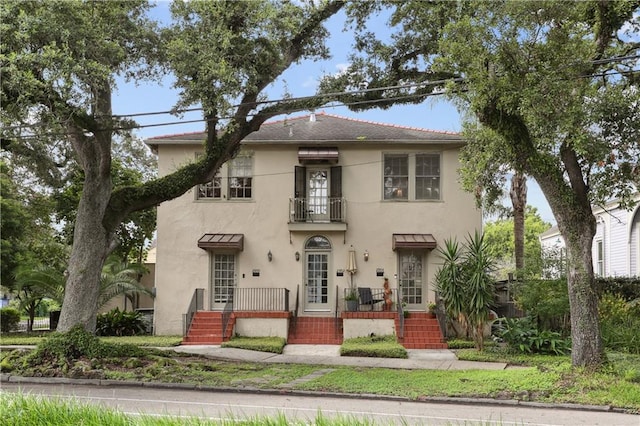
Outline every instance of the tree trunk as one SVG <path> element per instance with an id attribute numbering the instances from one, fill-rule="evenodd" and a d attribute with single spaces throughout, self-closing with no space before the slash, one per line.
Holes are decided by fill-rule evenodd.
<path id="1" fill-rule="evenodd" d="M 111 192 L 111 181 L 87 174 L 78 209 L 75 225 L 72 251 L 69 263 L 68 274 L 60 317 L 57 330 L 61 332 L 67 331 L 75 325 L 82 324 L 85 329 L 91 332 L 95 332 L 97 306 L 100 289 L 100 279 L 103 266 L 110 251 L 113 232 L 106 231 L 102 223 Z"/>
<path id="2" fill-rule="evenodd" d="M 598 316 L 598 296 L 595 288 L 592 257 L 592 243 L 595 232 L 595 219 L 589 210 L 590 220 L 580 223 L 559 223 L 559 227 L 564 238 L 567 249 L 567 277 L 571 319 L 572 337 L 572 365 L 596 368 L 604 361 L 604 355 Z"/>
<path id="3" fill-rule="evenodd" d="M 515 251 L 514 249 L 515 260 L 516 276 L 520 278 L 525 265 L 524 257 L 525 253 L 524 241 L 525 227 L 525 214 L 527 199 L 527 194 L 526 177 L 521 171 L 517 171 L 512 177 L 511 181 L 510 196 L 513 208 L 514 224 L 514 241 Z"/>
<path id="4" fill-rule="evenodd" d="M 98 118 L 87 131 L 83 122 L 73 121 L 78 117 L 71 117 L 67 124 L 68 134 L 84 173 L 84 184 L 78 207 L 74 230 L 73 245 L 68 268 L 68 273 L 61 312 L 57 330 L 64 333 L 80 323 L 87 331 L 95 332 L 97 310 L 99 299 L 101 273 L 107 256 L 115 247 L 114 234 L 119 222 L 107 224 L 106 215 L 111 196 L 112 187 L 111 174 L 111 141 L 113 136 L 111 118 L 111 90 L 108 81 L 103 81 L 101 85 L 97 84 L 94 93 L 94 111 Z"/>
<path id="5" fill-rule="evenodd" d="M 596 369 L 601 366 L 604 360 L 604 354 L 599 324 L 598 307 L 598 298 L 595 286 L 592 259 L 592 245 L 596 229 L 596 223 L 586 193 L 586 185 L 583 191 L 574 191 L 573 196 L 568 195 L 558 187 L 558 183 L 546 175 L 535 176 L 542 189 L 556 218 L 560 232 L 564 239 L 567 251 L 567 281 L 570 306 L 572 347 L 572 366 L 577 367 L 585 367 Z M 579 181 L 573 180 L 575 187 L 579 187 Z"/>

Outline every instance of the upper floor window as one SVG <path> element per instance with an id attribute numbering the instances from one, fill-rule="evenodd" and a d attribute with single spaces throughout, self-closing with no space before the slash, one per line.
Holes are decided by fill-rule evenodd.
<path id="1" fill-rule="evenodd" d="M 238 156 L 225 164 L 217 171 L 215 176 L 212 181 L 203 184 L 199 184 L 196 189 L 196 199 L 201 200 L 215 200 L 224 198 L 233 199 L 248 199 L 252 198 L 252 182 L 253 168 L 252 155 L 241 152 Z M 196 158 L 203 154 L 197 153 Z M 222 178 L 226 173 L 227 179 Z"/>
<path id="2" fill-rule="evenodd" d="M 383 162 L 383 196 L 385 200 L 440 200 L 440 154 L 429 154 L 419 153 L 417 154 L 385 154 Z"/>
<path id="3" fill-rule="evenodd" d="M 220 199 L 222 195 L 222 189 L 221 191 L 222 184 L 220 174 L 218 170 L 215 176 L 212 181 L 202 184 L 197 185 L 196 198 L 198 199 Z M 195 158 L 198 158 L 203 154 L 197 153 Z"/>
<path id="4" fill-rule="evenodd" d="M 252 177 L 253 173 L 252 168 L 252 157 L 244 155 L 240 155 L 230 161 L 228 167 L 228 173 L 229 199 L 247 199 L 252 197 Z"/>

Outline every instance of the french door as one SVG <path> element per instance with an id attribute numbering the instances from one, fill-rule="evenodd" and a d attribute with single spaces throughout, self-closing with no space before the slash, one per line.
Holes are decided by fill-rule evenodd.
<path id="1" fill-rule="evenodd" d="M 330 263 L 331 247 L 330 243 L 325 237 L 319 236 L 314 236 L 309 239 L 305 246 L 305 274 L 304 278 L 305 286 L 305 311 L 326 311 L 330 309 L 331 288 L 330 281 Z"/>
<path id="2" fill-rule="evenodd" d="M 214 254 L 212 258 L 212 266 L 211 293 L 211 300 L 210 302 L 211 310 L 222 310 L 227 302 L 233 302 L 233 294 L 237 283 L 236 264 L 236 256 L 233 254 Z"/>
<path id="3" fill-rule="evenodd" d="M 423 272 L 423 251 L 401 251 L 399 254 L 399 284 L 401 289 L 402 301 L 406 304 L 406 308 L 413 310 L 426 310 L 424 295 L 427 293 L 424 287 Z"/>
<path id="4" fill-rule="evenodd" d="M 308 206 L 309 219 L 312 221 L 328 221 L 330 217 L 329 214 L 329 169 L 313 169 L 309 168 L 307 171 L 307 182 Z"/>

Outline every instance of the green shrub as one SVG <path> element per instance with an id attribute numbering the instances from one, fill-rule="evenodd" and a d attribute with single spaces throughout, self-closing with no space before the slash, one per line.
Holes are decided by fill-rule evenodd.
<path id="1" fill-rule="evenodd" d="M 630 302 L 625 300 L 622 294 L 604 293 L 599 300 L 599 314 L 601 333 L 604 346 L 611 350 L 620 351 L 629 353 L 640 354 L 640 304 L 635 301 Z"/>
<path id="2" fill-rule="evenodd" d="M 132 357 L 144 355 L 144 350 L 132 345 L 111 344 L 103 342 L 97 337 L 85 330 L 80 324 L 65 333 L 54 333 L 48 338 L 41 342 L 29 358 L 29 365 L 47 364 L 56 367 L 61 367 L 70 364 L 81 357 L 92 358 L 117 357 Z"/>
<path id="3" fill-rule="evenodd" d="M 449 349 L 471 349 L 475 348 L 475 342 L 471 340 L 462 339 L 456 338 L 448 340 L 447 339 L 447 344 Z"/>
<path id="4" fill-rule="evenodd" d="M 119 308 L 115 308 L 106 313 L 98 315 L 96 326 L 96 334 L 100 336 L 129 336 L 146 333 L 147 328 L 145 318 L 140 312 L 132 311 L 120 311 Z"/>
<path id="5" fill-rule="evenodd" d="M 447 339 L 447 344 L 449 349 L 471 349 L 475 348 L 475 342 L 471 340 L 455 338 Z M 484 343 L 484 347 L 492 347 L 496 345 L 496 343 L 492 341 L 488 341 Z"/>
<path id="6" fill-rule="evenodd" d="M 345 340 L 341 346 L 340 351 L 341 356 L 375 357 L 384 358 L 408 358 L 407 350 L 397 342 L 396 337 L 392 335 L 384 336 L 374 336 L 367 337 L 358 337 Z"/>
<path id="7" fill-rule="evenodd" d="M 20 314 L 18 310 L 8 307 L 0 309 L 0 330 L 3 332 L 8 332 L 16 329 L 20 321 Z"/>
<path id="8" fill-rule="evenodd" d="M 604 295 L 605 293 L 609 293 L 620 296 L 627 301 L 631 301 L 640 299 L 640 277 L 609 277 L 607 278 L 599 277 L 595 279 L 596 285 L 600 295 Z"/>
<path id="9" fill-rule="evenodd" d="M 529 316 L 522 318 L 506 318 L 501 320 L 501 329 L 497 331 L 498 336 L 506 342 L 510 347 L 525 353 L 534 353 L 564 355 L 570 351 L 570 343 L 569 339 L 563 338 L 561 334 L 557 332 L 546 330 L 538 330 L 533 321 Z"/>
<path id="10" fill-rule="evenodd" d="M 546 329 L 559 332 L 565 335 L 569 334 L 570 328 L 570 316 L 568 292 L 566 278 L 551 280 L 528 279 L 518 283 L 514 287 L 514 296 L 519 308 L 535 319 L 537 328 L 542 329 Z"/>
<path id="11" fill-rule="evenodd" d="M 282 354 L 287 341 L 281 337 L 243 337 L 237 336 L 228 341 L 222 343 L 221 347 L 228 347 L 273 353 Z"/>

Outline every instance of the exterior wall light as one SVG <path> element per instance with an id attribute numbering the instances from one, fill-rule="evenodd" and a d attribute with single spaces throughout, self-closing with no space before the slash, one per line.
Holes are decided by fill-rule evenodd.
<path id="1" fill-rule="evenodd" d="M 300 254 L 297 250 L 295 253 L 295 260 L 298 261 L 300 260 Z"/>
<path id="2" fill-rule="evenodd" d="M 365 249 L 363 256 L 364 256 L 364 260 L 365 262 L 369 260 L 369 252 L 366 250 Z"/>
<path id="3" fill-rule="evenodd" d="M 268 255 L 267 253 L 268 261 L 271 262 L 273 258 L 272 252 L 269 249 Z"/>

